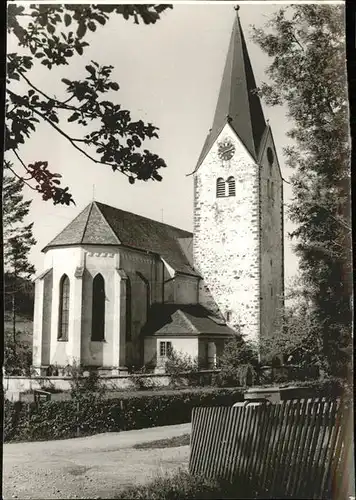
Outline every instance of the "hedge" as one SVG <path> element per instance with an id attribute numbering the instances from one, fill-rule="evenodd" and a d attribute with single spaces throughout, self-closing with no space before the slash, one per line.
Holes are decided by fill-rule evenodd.
<path id="1" fill-rule="evenodd" d="M 4 441 L 31 441 L 61 439 L 91 435 L 104 432 L 114 432 L 158 426 L 179 424 L 191 421 L 192 408 L 198 406 L 230 406 L 236 402 L 243 400 L 243 393 L 238 389 L 206 389 L 165 393 L 160 392 L 156 394 L 136 396 L 131 395 L 113 399 L 106 399 L 93 394 L 79 397 L 68 401 L 50 401 L 38 403 L 16 402 L 5 401 Z"/>

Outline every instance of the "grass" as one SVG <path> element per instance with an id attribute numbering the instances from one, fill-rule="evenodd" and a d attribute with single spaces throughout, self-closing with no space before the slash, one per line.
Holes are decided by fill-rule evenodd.
<path id="1" fill-rule="evenodd" d="M 133 448 L 138 449 L 157 449 L 170 448 L 175 447 L 186 446 L 190 444 L 190 434 L 185 434 L 180 436 L 176 436 L 168 439 L 164 439 L 148 442 L 140 443 L 133 446 Z"/>
<path id="2" fill-rule="evenodd" d="M 168 474 L 154 478 L 150 483 L 146 484 L 129 487 L 122 490 L 115 498 L 119 500 L 141 500 L 146 499 L 155 500 L 206 499 L 217 499 L 222 497 L 219 494 L 217 482 L 200 477 L 194 477 L 185 471 L 181 470 L 177 473 L 173 474 Z"/>
<path id="3" fill-rule="evenodd" d="M 244 486 L 238 480 L 231 483 L 206 478 L 202 476 L 193 476 L 186 471 L 181 469 L 174 473 L 158 476 L 148 483 L 129 487 L 120 491 L 118 495 L 114 497 L 118 500 L 187 500 L 210 499 L 223 499 L 230 500 L 260 498 L 258 494 L 248 487 Z"/>

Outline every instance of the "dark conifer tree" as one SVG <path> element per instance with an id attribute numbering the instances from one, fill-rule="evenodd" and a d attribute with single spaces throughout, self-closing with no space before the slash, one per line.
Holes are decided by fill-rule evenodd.
<path id="1" fill-rule="evenodd" d="M 5 303 L 11 301 L 13 342 L 16 343 L 16 320 L 18 309 L 17 299 L 20 294 L 24 294 L 34 285 L 29 281 L 35 270 L 34 266 L 29 262 L 29 252 L 36 241 L 33 235 L 33 223 L 27 224 L 24 223 L 26 217 L 29 213 L 31 202 L 25 200 L 22 192 L 23 186 L 23 181 L 15 178 L 8 171 L 8 163 L 5 163 L 5 174 L 3 180 L 3 216 L 4 238 L 4 257 L 5 279 Z"/>
<path id="2" fill-rule="evenodd" d="M 273 59 L 267 71 L 270 81 L 261 85 L 260 92 L 270 106 L 285 104 L 292 124 L 288 134 L 294 140 L 294 146 L 285 149 L 285 163 L 295 171 L 292 177 L 293 198 L 288 208 L 289 217 L 297 229 L 290 235 L 295 243 L 295 250 L 300 260 L 300 275 L 302 283 L 302 298 L 308 306 L 306 310 L 315 319 L 309 323 L 315 326 L 306 334 L 317 337 L 327 370 L 332 373 L 341 373 L 345 365 L 347 348 L 351 338 L 352 302 L 352 276 L 350 202 L 350 147 L 348 123 L 348 106 L 345 41 L 344 7 L 316 4 L 283 7 L 273 15 L 264 28 L 254 30 L 254 41 Z"/>

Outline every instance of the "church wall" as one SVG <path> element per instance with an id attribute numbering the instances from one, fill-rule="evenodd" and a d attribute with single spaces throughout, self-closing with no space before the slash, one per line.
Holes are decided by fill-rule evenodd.
<path id="1" fill-rule="evenodd" d="M 233 327 L 241 325 L 242 331 L 251 339 L 257 339 L 259 335 L 259 313 L 260 305 L 259 274 L 259 217 L 258 202 L 259 184 L 258 167 L 230 126 L 226 125 L 196 173 L 194 184 L 194 258 L 195 264 L 211 294 L 223 314 L 230 312 L 229 324 Z M 216 179 L 222 176 L 225 180 L 230 176 L 234 176 L 236 185 L 236 197 L 216 198 Z M 223 138 L 229 138 L 234 143 L 236 150 L 232 160 L 222 162 L 218 156 L 218 142 Z M 205 295 L 201 295 L 203 301 Z"/>
<path id="2" fill-rule="evenodd" d="M 174 303 L 175 301 L 175 285 L 174 278 L 172 279 L 167 278 L 170 279 L 164 285 L 164 302 L 167 303 Z"/>
<path id="3" fill-rule="evenodd" d="M 198 302 L 199 290 L 199 278 L 193 276 L 183 275 L 178 274 L 174 278 L 170 278 L 167 274 L 165 277 L 164 294 L 164 303 L 190 304 L 195 304 Z"/>
<path id="4" fill-rule="evenodd" d="M 42 323 L 43 303 L 43 280 L 37 279 L 35 282 L 35 289 L 34 312 L 33 335 L 33 366 L 39 368 L 42 363 L 42 358 L 41 360 L 42 352 L 41 346 L 42 340 Z"/>
<path id="5" fill-rule="evenodd" d="M 163 266 L 163 293 L 162 302 L 167 303 L 174 303 L 175 299 L 174 300 L 175 294 L 175 286 L 174 281 L 175 273 L 174 269 L 169 266 L 166 262 L 162 262 Z"/>
<path id="6" fill-rule="evenodd" d="M 42 325 L 41 365 L 49 365 L 50 363 L 51 330 L 52 304 L 53 278 L 53 270 L 52 270 L 46 274 L 43 279 L 43 302 Z"/>
<path id="7" fill-rule="evenodd" d="M 82 249 L 78 247 L 68 247 L 66 248 L 58 248 L 49 250 L 45 256 L 45 267 L 53 267 L 52 311 L 51 326 L 50 364 L 55 365 L 64 366 L 73 362 L 73 358 L 77 360 L 75 336 L 77 332 L 78 324 L 81 319 L 81 311 L 77 309 L 77 306 L 74 299 L 78 285 L 75 275 L 76 266 L 80 266 L 83 253 Z M 68 276 L 70 283 L 69 329 L 68 334 L 68 341 L 64 341 L 58 340 L 59 303 L 60 281 L 64 273 Z"/>
<path id="8" fill-rule="evenodd" d="M 117 363 L 114 357 L 116 353 L 113 352 L 114 338 L 120 335 L 119 326 L 119 320 L 117 317 L 115 280 L 118 279 L 115 269 L 117 260 L 118 249 L 100 246 L 101 247 L 86 246 L 85 248 L 85 270 L 83 276 L 83 316 L 81 334 L 81 361 L 83 365 L 108 367 L 115 366 Z M 91 341 L 92 329 L 92 319 L 93 281 L 95 277 L 99 273 L 103 276 L 105 285 L 105 341 Z"/>
<path id="9" fill-rule="evenodd" d="M 196 304 L 198 301 L 198 287 L 199 279 L 196 277 L 187 276 L 183 275 L 179 275 L 174 279 L 175 289 L 175 302 L 179 304 Z"/>
<path id="10" fill-rule="evenodd" d="M 162 271 L 162 264 L 156 256 L 141 252 L 129 249 L 120 249 L 120 266 L 126 273 L 130 281 L 131 287 L 131 340 L 126 343 L 126 365 L 140 367 L 144 364 L 144 353 L 143 340 L 141 336 L 141 330 L 147 320 L 148 308 L 150 304 L 162 301 L 162 283 L 161 279 Z M 147 286 L 148 281 L 149 287 Z"/>
<path id="11" fill-rule="evenodd" d="M 156 337 L 145 337 L 144 342 L 144 365 L 156 366 L 157 358 L 157 341 Z"/>
<path id="12" fill-rule="evenodd" d="M 282 193 L 283 185 L 280 173 L 277 156 L 274 146 L 272 136 L 269 134 L 266 141 L 263 153 L 261 157 L 261 208 L 261 335 L 264 337 L 272 335 L 278 326 L 280 315 L 283 309 L 283 283 L 284 279 L 283 272 L 283 218 Z M 271 169 L 268 161 L 267 154 L 268 147 L 272 149 L 274 161 Z"/>

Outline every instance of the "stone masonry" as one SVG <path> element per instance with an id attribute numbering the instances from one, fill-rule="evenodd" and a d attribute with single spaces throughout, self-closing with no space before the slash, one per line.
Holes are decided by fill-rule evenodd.
<path id="1" fill-rule="evenodd" d="M 220 310 L 232 328 L 240 327 L 242 332 L 252 340 L 258 340 L 260 327 L 260 266 L 259 209 L 259 182 L 258 167 L 228 123 L 224 128 L 195 174 L 194 211 L 194 261 L 197 269 L 201 274 Z M 216 198 L 216 182 L 219 177 L 226 179 L 231 176 L 235 177 L 236 187 L 236 196 Z M 235 144 L 236 151 L 232 159 L 225 162 L 218 157 L 217 151 L 219 140 L 228 138 Z"/>

